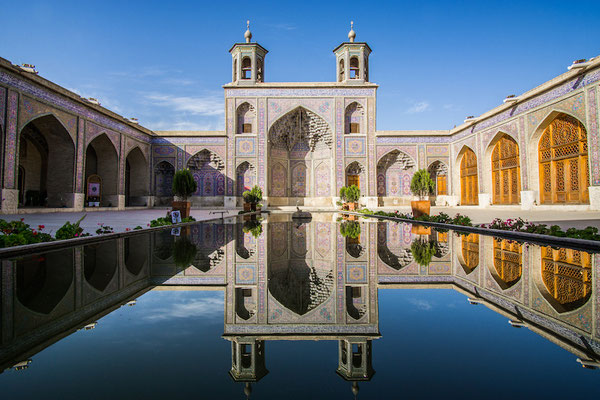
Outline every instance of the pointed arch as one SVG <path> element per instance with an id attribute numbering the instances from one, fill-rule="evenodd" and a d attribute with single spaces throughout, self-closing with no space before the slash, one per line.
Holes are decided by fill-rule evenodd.
<path id="1" fill-rule="evenodd" d="M 378 197 L 391 197 L 410 196 L 410 182 L 417 165 L 413 158 L 406 153 L 398 149 L 394 149 L 385 154 L 378 160 L 377 167 L 377 191 Z"/>
<path id="2" fill-rule="evenodd" d="M 539 204 L 589 204 L 589 193 L 588 189 L 590 180 L 588 157 L 588 146 L 587 131 L 583 123 L 575 117 L 564 112 L 552 111 L 547 116 L 533 133 L 529 152 L 531 163 L 531 187 L 539 189 Z"/>
<path id="3" fill-rule="evenodd" d="M 365 121 L 364 114 L 364 108 L 359 102 L 355 101 L 348 105 L 345 109 L 345 123 L 344 134 L 355 134 L 366 133 Z"/>
<path id="4" fill-rule="evenodd" d="M 449 172 L 447 164 L 440 160 L 436 160 L 429 165 L 427 169 L 432 179 L 435 183 L 435 196 L 448 195 L 448 184 L 449 178 L 448 176 Z"/>
<path id="5" fill-rule="evenodd" d="M 101 180 L 101 194 L 100 205 L 106 207 L 118 207 L 119 175 L 119 162 L 118 151 L 106 133 L 102 133 L 90 141 L 86 149 L 85 164 L 85 173 L 86 195 L 90 195 L 87 183 L 90 176 L 95 175 L 99 176 Z"/>
<path id="6" fill-rule="evenodd" d="M 515 138 L 505 132 L 499 131 L 490 142 L 485 151 L 482 163 L 482 170 L 486 172 L 482 178 L 483 192 L 492 193 L 492 204 L 519 204 L 521 187 L 520 149 L 518 143 Z"/>
<path id="7" fill-rule="evenodd" d="M 251 162 L 247 161 L 243 161 L 237 166 L 236 170 L 237 192 L 237 196 L 242 196 L 243 192 L 250 189 L 257 184 L 256 168 Z"/>
<path id="8" fill-rule="evenodd" d="M 463 234 L 459 235 L 460 240 L 457 241 L 458 246 L 453 247 L 460 265 L 467 276 L 470 274 L 479 266 L 480 244 L 480 239 L 479 234 L 470 234 L 466 235 Z"/>
<path id="9" fill-rule="evenodd" d="M 377 251 L 379 259 L 388 266 L 396 270 L 400 270 L 413 263 L 414 259 L 410 249 L 410 244 L 412 241 L 412 235 L 410 231 L 410 225 L 396 224 L 391 224 L 387 222 L 377 222 Z"/>
<path id="10" fill-rule="evenodd" d="M 478 205 L 479 201 L 478 196 L 479 190 L 477 157 L 473 149 L 465 145 L 458 154 L 457 158 L 459 165 L 460 197 L 461 200 L 460 205 Z"/>
<path id="11" fill-rule="evenodd" d="M 539 264 L 540 268 L 534 268 L 534 281 L 541 294 L 557 313 L 565 313 L 574 311 L 584 306 L 590 300 L 592 293 L 592 255 L 586 252 L 565 248 L 555 249 L 551 247 L 537 247 L 532 254 L 535 266 Z"/>
<path id="12" fill-rule="evenodd" d="M 84 256 L 84 276 L 87 283 L 98 292 L 102 293 L 109 289 L 109 285 L 116 280 L 118 265 L 117 241 L 109 241 L 96 244 L 84 246 L 83 250 Z"/>
<path id="13" fill-rule="evenodd" d="M 517 242 L 505 239 L 499 239 L 493 238 L 493 252 L 489 255 L 493 258 L 488 264 L 489 269 L 492 276 L 498 285 L 504 290 L 509 289 L 519 282 L 522 276 L 522 249 L 523 245 Z"/>
<path id="14" fill-rule="evenodd" d="M 366 192 L 366 169 L 362 163 L 358 161 L 353 161 L 347 165 L 345 169 L 345 182 L 346 186 L 354 185 L 358 186 L 364 196 Z"/>
<path id="15" fill-rule="evenodd" d="M 214 152 L 207 149 L 202 149 L 192 156 L 187 163 L 187 167 L 191 172 L 197 184 L 197 190 L 194 194 L 195 196 L 208 197 L 223 196 L 225 193 L 225 178 L 224 174 L 225 168 L 225 164 L 219 155 Z"/>
<path id="16" fill-rule="evenodd" d="M 148 206 L 149 172 L 148 163 L 145 156 L 138 145 L 129 151 L 126 158 L 125 179 L 125 206 Z"/>
<path id="17" fill-rule="evenodd" d="M 172 184 L 175 171 L 174 165 L 170 162 L 166 160 L 162 160 L 155 165 L 154 170 L 154 183 L 155 205 L 170 205 L 173 199 Z"/>
<path id="18" fill-rule="evenodd" d="M 256 113 L 255 108 L 250 102 L 245 102 L 237 107 L 236 112 L 236 134 L 251 134 L 256 133 Z"/>
<path id="19" fill-rule="evenodd" d="M 46 113 L 32 119 L 24 125 L 19 134 L 19 144 L 17 149 L 19 156 L 19 167 L 21 178 L 18 183 L 19 195 L 19 206 L 73 207 L 74 203 L 75 159 L 75 144 L 71 135 L 60 120 L 53 113 Z"/>

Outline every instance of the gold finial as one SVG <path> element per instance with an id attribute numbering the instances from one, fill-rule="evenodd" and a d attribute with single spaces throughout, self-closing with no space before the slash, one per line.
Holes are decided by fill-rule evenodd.
<path id="1" fill-rule="evenodd" d="M 354 42 L 356 35 L 355 31 L 353 29 L 353 21 L 351 21 L 351 29 L 348 34 L 348 37 L 350 42 Z"/>
<path id="2" fill-rule="evenodd" d="M 246 43 L 250 43 L 250 42 L 252 38 L 252 34 L 249 27 L 251 21 L 247 20 L 247 29 L 244 35 L 246 42 Z"/>

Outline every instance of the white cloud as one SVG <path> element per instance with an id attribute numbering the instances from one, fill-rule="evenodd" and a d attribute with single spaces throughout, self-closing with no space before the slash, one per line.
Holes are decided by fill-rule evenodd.
<path id="1" fill-rule="evenodd" d="M 153 309 L 151 314 L 146 315 L 143 319 L 155 321 L 178 318 L 205 317 L 213 317 L 221 315 L 224 313 L 224 301 L 222 296 L 217 298 L 204 298 L 174 303 L 168 307 L 160 307 Z"/>
<path id="2" fill-rule="evenodd" d="M 433 304 L 430 302 L 425 300 L 412 298 L 408 300 L 408 301 L 418 309 L 425 311 L 431 310 L 433 308 Z"/>
<path id="3" fill-rule="evenodd" d="M 443 107 L 444 110 L 453 111 L 458 111 L 462 110 L 462 106 L 453 104 L 447 104 L 443 105 Z"/>
<path id="4" fill-rule="evenodd" d="M 188 114 L 207 116 L 219 116 L 224 115 L 224 100 L 222 96 L 212 95 L 202 97 L 176 96 L 156 94 L 148 94 L 145 99 L 155 105 L 170 108 L 176 111 Z"/>
<path id="5" fill-rule="evenodd" d="M 429 110 L 430 108 L 430 104 L 426 101 L 422 101 L 414 103 L 410 108 L 409 108 L 405 111 L 410 114 L 421 113 Z"/>

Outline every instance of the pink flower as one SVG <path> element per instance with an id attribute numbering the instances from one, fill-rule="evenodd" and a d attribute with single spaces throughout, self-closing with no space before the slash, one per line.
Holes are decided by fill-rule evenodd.
<path id="1" fill-rule="evenodd" d="M 20 221 L 23 222 L 24 220 L 24 218 L 20 218 Z"/>
<path id="2" fill-rule="evenodd" d="M 76 233 L 74 236 L 77 237 L 80 235 Z"/>
<path id="3" fill-rule="evenodd" d="M 45 228 L 45 226 L 43 225 L 38 225 L 38 229 L 41 230 Z"/>
<path id="4" fill-rule="evenodd" d="M 130 228 L 126 228 L 125 231 L 130 231 Z"/>

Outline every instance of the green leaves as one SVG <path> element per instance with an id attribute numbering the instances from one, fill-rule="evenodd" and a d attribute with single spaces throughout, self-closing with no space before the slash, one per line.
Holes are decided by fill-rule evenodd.
<path id="1" fill-rule="evenodd" d="M 340 189 L 340 197 L 343 201 L 347 202 L 354 203 L 358 202 L 360 198 L 361 192 L 359 187 L 355 185 L 351 185 L 349 186 L 345 186 Z"/>
<path id="2" fill-rule="evenodd" d="M 184 169 L 176 172 L 173 178 L 172 189 L 174 195 L 180 197 L 186 201 L 189 196 L 196 192 L 197 188 L 197 184 L 194 179 L 192 174 L 188 169 Z"/>
<path id="3" fill-rule="evenodd" d="M 428 171 L 424 169 L 419 169 L 421 170 L 416 171 L 412 178 L 410 188 L 412 193 L 418 196 L 422 200 L 431 193 L 433 193 L 434 187 L 435 189 L 435 184 L 430 175 Z"/>

